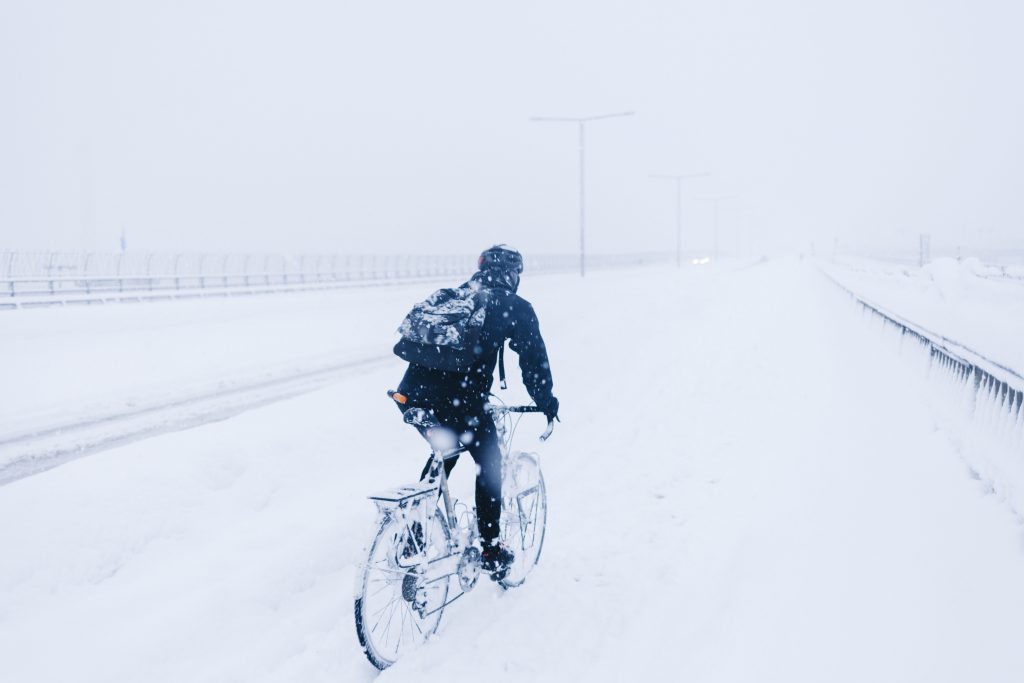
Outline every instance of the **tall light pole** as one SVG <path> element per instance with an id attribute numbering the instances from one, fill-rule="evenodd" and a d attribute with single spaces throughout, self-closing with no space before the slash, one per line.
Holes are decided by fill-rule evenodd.
<path id="1" fill-rule="evenodd" d="M 531 121 L 537 122 L 577 123 L 579 131 L 579 163 L 580 167 L 579 176 L 579 212 L 580 234 L 580 271 L 581 277 L 585 276 L 585 140 L 585 124 L 592 121 L 609 118 L 631 116 L 636 112 L 630 111 L 586 117 L 532 117 Z"/>
<path id="2" fill-rule="evenodd" d="M 685 179 L 705 177 L 710 176 L 710 173 L 704 172 L 703 173 L 683 174 L 671 175 L 673 174 L 652 174 L 651 177 L 657 179 L 665 179 L 674 180 L 676 191 L 676 210 L 675 214 L 676 222 L 676 255 L 677 267 L 681 267 L 681 247 L 682 221 L 681 217 L 682 197 L 682 181 Z"/>
<path id="3" fill-rule="evenodd" d="M 714 258 L 717 263 L 719 256 L 719 216 L 720 202 L 734 198 L 731 196 L 714 196 L 712 197 L 701 197 L 696 199 L 700 201 L 710 201 L 713 205 L 713 212 L 714 218 L 713 222 L 714 230 Z"/>

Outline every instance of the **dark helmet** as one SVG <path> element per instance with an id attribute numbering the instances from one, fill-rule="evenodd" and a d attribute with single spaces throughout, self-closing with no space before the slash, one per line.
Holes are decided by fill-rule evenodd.
<path id="1" fill-rule="evenodd" d="M 496 270 L 520 274 L 523 270 L 523 259 L 521 254 L 517 251 L 503 244 L 499 244 L 491 247 L 482 252 L 478 261 L 478 267 L 480 271 L 489 270 Z"/>
<path id="2" fill-rule="evenodd" d="M 492 286 L 496 286 L 508 289 L 514 293 L 518 288 L 520 280 L 520 274 L 523 270 L 523 258 L 519 252 L 505 245 L 495 245 L 482 252 L 478 260 L 479 273 L 474 277 Z"/>

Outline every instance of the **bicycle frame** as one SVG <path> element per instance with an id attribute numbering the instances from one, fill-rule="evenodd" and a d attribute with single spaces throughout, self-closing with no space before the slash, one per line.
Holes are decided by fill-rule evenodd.
<path id="1" fill-rule="evenodd" d="M 455 515 L 454 508 L 448 484 L 448 478 L 444 463 L 449 459 L 457 457 L 468 450 L 465 446 L 440 452 L 432 450 L 432 458 L 427 475 L 426 482 L 432 484 L 436 481 L 444 505 L 445 515 L 451 529 L 458 529 L 458 521 Z"/>
<path id="2" fill-rule="evenodd" d="M 406 628 L 414 641 L 427 638 L 438 629 L 443 609 L 474 588 L 484 568 L 477 519 L 470 506 L 452 499 L 445 463 L 468 450 L 426 410 L 411 407 L 403 412 L 405 421 L 419 428 L 431 446 L 431 455 L 421 481 L 370 495 L 378 511 L 378 530 L 367 550 L 367 559 L 357 576 L 355 602 L 356 631 L 370 662 L 382 669 L 397 660 Z M 531 551 L 520 556 L 526 563 L 514 574 L 491 575 L 504 589 L 521 585 L 536 561 L 543 543 L 545 512 L 538 525 L 538 512 L 546 510 L 544 487 L 536 455 L 513 452 L 510 443 L 515 431 L 510 413 L 541 412 L 533 406 L 510 406 L 486 404 L 488 419 L 493 419 L 498 436 L 502 473 L 513 488 L 507 493 L 503 482 L 503 506 L 512 517 L 502 519 L 502 534 L 513 533 L 517 547 Z M 388 638 L 394 635 L 391 621 L 395 614 L 402 614 L 396 641 L 390 646 Z M 371 580 L 377 588 L 371 593 L 368 588 Z M 385 623 L 383 610 L 391 606 Z M 384 630 L 374 634 L 382 622 Z M 545 438 L 551 433 L 550 420 Z M 458 587 L 450 585 L 454 577 Z"/>
<path id="3" fill-rule="evenodd" d="M 444 448 L 439 438 L 435 438 L 434 430 L 444 429 L 432 414 L 420 408 L 410 408 L 405 413 L 404 420 L 419 429 L 431 445 L 431 459 L 427 469 L 427 476 L 419 482 L 382 491 L 369 497 L 376 505 L 380 514 L 394 518 L 411 533 L 414 512 L 421 512 L 420 506 L 429 500 L 442 499 L 444 515 L 449 531 L 445 556 L 429 561 L 427 565 L 438 565 L 447 560 L 458 561 L 465 550 L 473 545 L 479 536 L 474 514 L 465 525 L 460 525 L 450 491 L 444 463 L 448 460 L 468 451 L 467 447 L 460 445 L 453 448 Z M 540 412 L 538 408 L 525 406 L 510 407 L 487 402 L 485 411 L 495 423 L 503 463 L 509 457 L 511 432 L 504 418 L 511 413 Z M 549 435 L 552 427 L 550 423 L 542 439 Z M 455 568 L 451 568 L 445 577 L 455 573 Z M 428 507 L 425 511 L 429 515 L 433 507 Z M 425 572 L 429 567 L 421 567 Z"/>
<path id="4" fill-rule="evenodd" d="M 464 551 L 473 545 L 478 535 L 474 518 L 467 521 L 466 525 L 460 525 L 450 491 L 444 462 L 469 450 L 463 446 L 442 449 L 430 431 L 442 427 L 433 416 L 421 409 L 412 408 L 406 411 L 405 421 L 417 427 L 432 445 L 431 457 L 425 478 L 416 483 L 391 489 L 369 496 L 382 516 L 396 520 L 409 534 L 413 534 L 413 524 L 422 516 L 421 529 L 429 529 L 429 517 L 433 515 L 436 506 L 427 502 L 443 501 L 444 519 L 448 529 L 444 552 L 441 556 L 419 564 L 418 570 L 427 576 L 426 583 L 446 580 L 457 573 Z M 442 608 L 464 594 L 466 590 L 450 599 L 438 609 Z M 431 541 L 425 537 L 421 541 L 426 545 Z"/>

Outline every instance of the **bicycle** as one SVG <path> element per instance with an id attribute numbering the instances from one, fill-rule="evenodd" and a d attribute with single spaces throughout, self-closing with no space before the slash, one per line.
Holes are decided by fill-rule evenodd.
<path id="1" fill-rule="evenodd" d="M 483 569 L 475 509 L 451 497 L 444 462 L 468 450 L 463 444 L 447 442 L 440 424 L 427 410 L 412 407 L 404 411 L 404 421 L 418 428 L 431 443 L 431 457 L 424 477 L 418 482 L 369 496 L 378 509 L 377 531 L 368 547 L 366 560 L 357 576 L 354 605 L 356 633 L 363 651 L 373 665 L 382 670 L 395 662 L 402 654 L 424 642 L 438 630 L 443 610 L 474 588 Z M 522 414 L 542 412 L 535 406 L 507 406 L 489 402 L 484 408 L 497 427 L 502 459 L 502 505 L 499 537 L 516 555 L 506 574 L 496 582 L 504 589 L 520 586 L 539 559 L 544 539 L 547 511 L 546 492 L 537 454 L 511 451 L 511 442 Z M 540 439 L 545 442 L 554 429 L 551 420 Z M 460 592 L 449 598 L 454 582 Z"/>

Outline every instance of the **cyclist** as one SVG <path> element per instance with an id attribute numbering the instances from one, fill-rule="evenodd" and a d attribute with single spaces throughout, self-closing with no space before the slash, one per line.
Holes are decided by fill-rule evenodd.
<path id="1" fill-rule="evenodd" d="M 483 542 L 482 553 L 483 567 L 496 580 L 503 578 L 514 554 L 498 540 L 501 505 L 501 456 L 494 424 L 484 408 L 492 387 L 494 370 L 506 340 L 518 355 L 524 383 L 531 397 L 550 421 L 558 417 L 559 402 L 552 394 L 552 377 L 545 345 L 539 329 L 538 319 L 530 303 L 516 294 L 523 268 L 523 259 L 519 252 L 504 245 L 497 245 L 483 251 L 478 260 L 478 270 L 461 289 L 472 289 L 478 310 L 483 309 L 483 322 L 472 344 L 473 357 L 466 372 L 439 368 L 429 354 L 413 357 L 394 397 L 403 411 L 413 406 L 429 410 L 469 451 L 478 467 L 476 482 L 476 501 L 479 529 Z M 446 463 L 446 471 L 450 472 L 455 463 L 454 458 Z M 396 353 L 408 359 L 408 354 L 402 354 L 396 345 Z"/>

